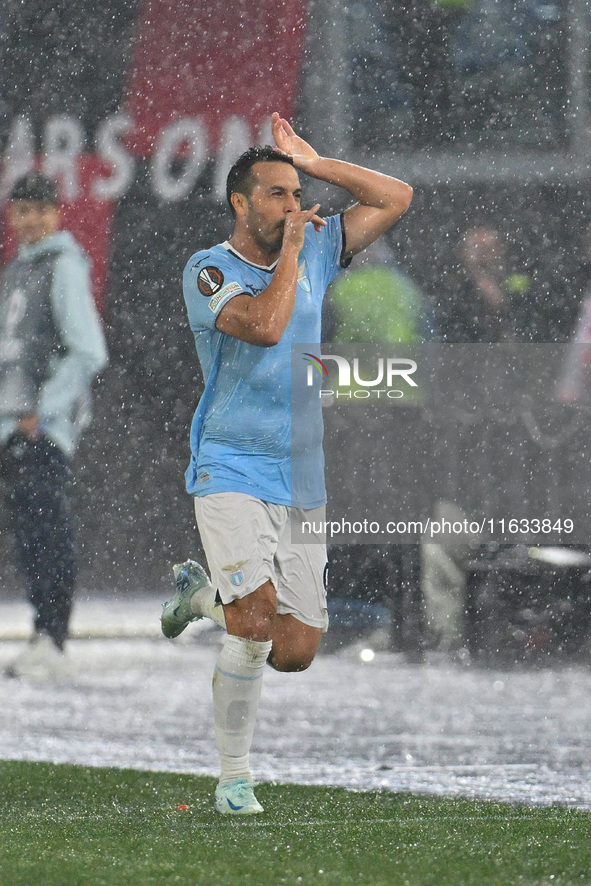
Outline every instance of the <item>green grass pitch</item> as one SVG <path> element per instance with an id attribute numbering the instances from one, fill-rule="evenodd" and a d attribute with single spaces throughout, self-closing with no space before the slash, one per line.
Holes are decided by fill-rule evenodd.
<path id="1" fill-rule="evenodd" d="M 557 886 L 591 884 L 591 813 L 558 807 L 525 807 L 491 802 L 420 797 L 381 792 L 358 793 L 334 788 L 263 784 L 256 791 L 266 813 L 252 818 L 223 818 L 212 811 L 213 779 L 197 776 L 5 761 L 0 765 L 0 885 L 5 886 L 229 886 L 423 886 Z"/>

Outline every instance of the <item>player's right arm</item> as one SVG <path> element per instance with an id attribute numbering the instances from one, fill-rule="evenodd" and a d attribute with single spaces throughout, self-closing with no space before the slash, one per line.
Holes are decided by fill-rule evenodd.
<path id="1" fill-rule="evenodd" d="M 290 320 L 294 307 L 297 284 L 299 255 L 304 243 L 305 226 L 318 213 L 319 203 L 309 210 L 288 212 L 286 216 L 283 240 L 278 260 L 271 282 L 265 290 L 255 297 L 244 294 L 233 297 L 220 311 L 215 324 L 218 330 L 253 345 L 270 348 L 278 343 Z"/>

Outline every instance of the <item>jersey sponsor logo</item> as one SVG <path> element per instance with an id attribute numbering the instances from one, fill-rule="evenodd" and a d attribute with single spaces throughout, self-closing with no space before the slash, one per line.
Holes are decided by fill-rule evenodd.
<path id="1" fill-rule="evenodd" d="M 226 296 L 237 294 L 243 292 L 243 288 L 242 285 L 236 282 L 231 282 L 213 296 L 208 303 L 208 307 L 215 313 L 221 301 L 226 298 Z"/>
<path id="2" fill-rule="evenodd" d="M 217 268 L 213 266 L 208 266 L 200 270 L 197 278 L 199 291 L 205 296 L 209 297 L 216 294 L 222 287 L 224 280 L 222 272 Z"/>
<path id="3" fill-rule="evenodd" d="M 223 567 L 223 571 L 227 571 L 231 573 L 230 576 L 230 580 L 233 585 L 238 586 L 241 584 L 244 578 L 241 568 L 248 560 L 242 560 L 235 564 L 231 564 Z"/>

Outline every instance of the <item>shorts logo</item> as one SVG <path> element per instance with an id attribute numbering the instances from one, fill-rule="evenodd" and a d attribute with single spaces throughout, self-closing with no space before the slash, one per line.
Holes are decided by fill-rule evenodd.
<path id="1" fill-rule="evenodd" d="M 217 292 L 217 294 L 212 297 L 208 303 L 208 307 L 215 313 L 221 301 L 227 297 L 225 296 L 237 294 L 243 292 L 243 288 L 238 282 L 232 282 L 227 284 L 224 288 Z"/>
<path id="2" fill-rule="evenodd" d="M 224 281 L 223 273 L 217 268 L 213 266 L 208 266 L 201 269 L 197 277 L 199 291 L 205 296 L 209 297 L 217 293 L 222 286 Z"/>
<path id="3" fill-rule="evenodd" d="M 231 564 L 224 567 L 223 566 L 223 570 L 230 572 L 230 580 L 233 585 L 238 586 L 241 584 L 244 578 L 241 568 L 248 560 L 242 560 L 235 564 Z"/>

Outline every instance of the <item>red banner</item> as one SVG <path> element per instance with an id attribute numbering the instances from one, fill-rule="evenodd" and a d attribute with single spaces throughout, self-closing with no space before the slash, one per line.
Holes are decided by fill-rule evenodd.
<path id="1" fill-rule="evenodd" d="M 145 0 L 140 14 L 139 35 L 135 44 L 133 69 L 130 77 L 126 108 L 135 123 L 135 134 L 126 141 L 129 147 L 142 156 L 150 156 L 159 133 L 169 124 L 183 117 L 202 117 L 206 123 L 209 135 L 210 155 L 217 150 L 224 120 L 235 116 L 247 121 L 254 135 L 264 117 L 275 110 L 288 117 L 292 114 L 303 61 L 305 0 L 211 0 L 194 3 L 180 3 L 176 0 Z"/>

